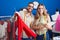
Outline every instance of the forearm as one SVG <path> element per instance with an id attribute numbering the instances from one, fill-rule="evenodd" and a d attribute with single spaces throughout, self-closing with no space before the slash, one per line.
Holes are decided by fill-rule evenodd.
<path id="1" fill-rule="evenodd" d="M 40 28 L 41 27 L 33 26 L 32 25 L 32 29 L 35 30 L 39 30 Z"/>
<path id="2" fill-rule="evenodd" d="M 45 26 L 47 29 L 52 30 L 52 27 L 51 26 L 46 24 Z"/>

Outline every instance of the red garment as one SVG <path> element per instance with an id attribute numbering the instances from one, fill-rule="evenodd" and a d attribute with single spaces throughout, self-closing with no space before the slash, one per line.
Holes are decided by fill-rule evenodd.
<path id="1" fill-rule="evenodd" d="M 11 29 L 11 25 L 9 20 L 5 21 L 8 23 L 7 26 L 7 39 L 5 40 L 10 40 L 10 35 Z"/>
<path id="2" fill-rule="evenodd" d="M 32 37 L 30 36 L 34 37 L 38 36 L 25 24 L 22 20 L 19 14 L 17 13 L 15 13 L 17 17 L 17 21 L 18 31 L 18 40 L 23 40 L 21 38 L 22 30 L 24 30 L 28 37 Z"/>
<path id="3" fill-rule="evenodd" d="M 7 31 L 10 32 L 11 32 L 11 30 L 10 21 L 8 19 L 7 22 L 8 23 L 7 26 Z"/>
<path id="4" fill-rule="evenodd" d="M 0 24 L 3 25 L 4 23 L 4 21 L 0 21 Z"/>
<path id="5" fill-rule="evenodd" d="M 13 40 L 16 40 L 16 33 L 15 33 L 17 28 L 17 24 L 16 20 L 13 24 Z"/>

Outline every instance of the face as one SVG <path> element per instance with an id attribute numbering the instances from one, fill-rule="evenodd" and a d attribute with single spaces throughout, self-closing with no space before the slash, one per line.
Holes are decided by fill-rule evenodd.
<path id="1" fill-rule="evenodd" d="M 42 14 L 44 10 L 44 6 L 42 5 L 41 5 L 38 7 L 38 11 L 41 15 Z"/>
<path id="2" fill-rule="evenodd" d="M 27 8 L 29 12 L 32 12 L 33 8 L 33 4 L 29 4 Z"/>

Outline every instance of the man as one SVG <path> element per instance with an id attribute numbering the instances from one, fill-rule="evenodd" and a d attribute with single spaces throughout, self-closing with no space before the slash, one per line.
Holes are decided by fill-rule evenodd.
<path id="1" fill-rule="evenodd" d="M 26 12 L 22 14 L 24 14 L 23 19 L 24 21 L 28 26 L 30 29 L 30 24 L 33 20 L 34 19 L 32 15 L 33 5 L 34 7 L 33 3 L 29 3 L 27 9 L 23 9 L 24 12 Z M 26 40 L 33 40 L 29 38 L 28 38 L 24 31 L 23 32 L 22 36 L 23 34 L 23 38 L 21 39 Z"/>
<path id="2" fill-rule="evenodd" d="M 19 14 L 25 23 L 30 29 L 31 25 L 31 24 L 34 19 L 33 14 L 32 16 L 32 12 L 34 4 L 33 3 L 29 3 L 26 9 L 24 9 L 21 11 L 19 11 Z M 33 39 L 29 38 L 28 37 L 23 29 L 22 38 L 24 40 L 31 40 Z M 17 31 L 19 30 L 17 28 L 16 34 L 18 35 Z M 16 21 L 16 18 L 15 19 Z"/>

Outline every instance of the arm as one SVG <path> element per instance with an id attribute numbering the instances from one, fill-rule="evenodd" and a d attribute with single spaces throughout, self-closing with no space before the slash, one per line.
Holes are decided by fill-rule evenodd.
<path id="1" fill-rule="evenodd" d="M 41 27 L 37 27 L 36 22 L 36 20 L 34 20 L 31 24 L 31 28 L 34 30 L 39 30 L 40 28 Z"/>

